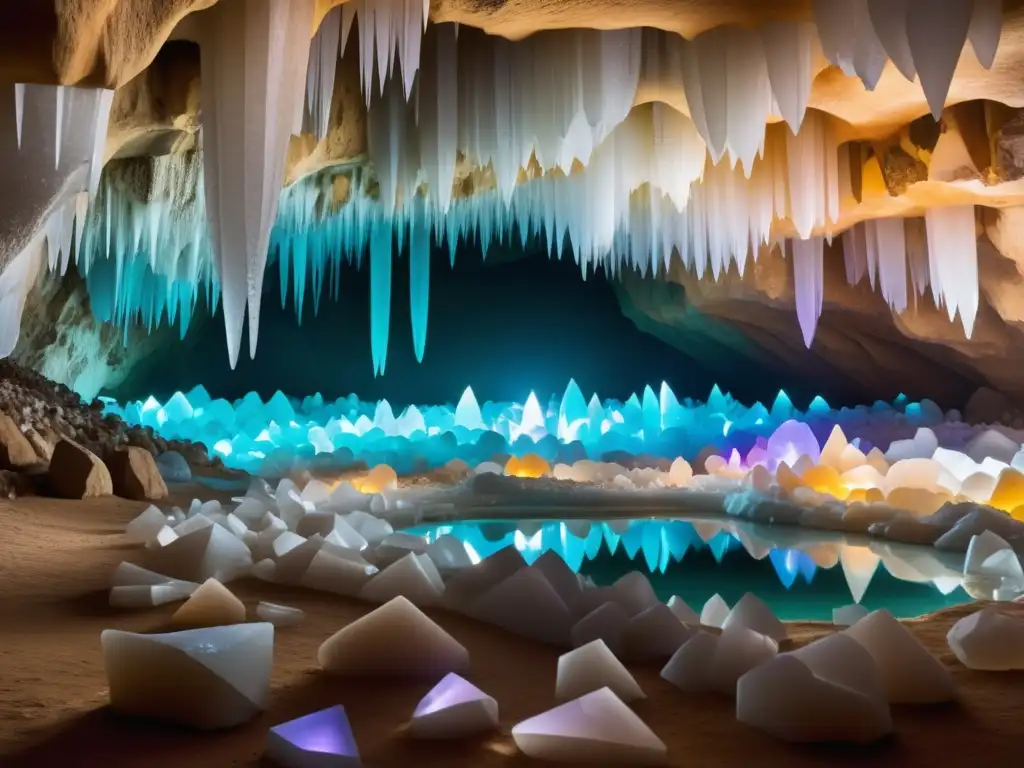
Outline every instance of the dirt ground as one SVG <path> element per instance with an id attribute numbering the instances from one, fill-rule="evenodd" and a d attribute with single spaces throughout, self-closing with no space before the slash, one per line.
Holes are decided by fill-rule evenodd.
<path id="1" fill-rule="evenodd" d="M 308 614 L 302 626 L 277 631 L 272 706 L 260 718 L 229 732 L 207 734 L 121 719 L 108 712 L 99 636 L 104 628 L 159 632 L 176 604 L 134 614 L 107 607 L 107 580 L 119 561 L 135 559 L 139 549 L 122 541 L 123 526 L 146 505 L 115 499 L 68 502 L 41 498 L 0 503 L 0 765 L 13 767 L 200 768 L 269 765 L 262 757 L 269 726 L 338 703 L 345 705 L 366 766 L 490 768 L 541 765 L 518 754 L 509 733 L 513 724 L 553 706 L 557 651 L 439 610 L 430 614 L 471 651 L 473 681 L 499 701 L 502 731 L 482 739 L 446 744 L 416 742 L 403 735 L 406 721 L 429 684 L 399 680 L 330 678 L 317 671 L 316 651 L 321 641 L 368 610 L 363 603 L 249 580 L 231 586 L 252 612 L 259 599 L 300 607 Z M 874 747 L 793 747 L 736 722 L 729 697 L 684 695 L 659 679 L 657 667 L 632 669 L 648 697 L 634 708 L 668 747 L 672 766 L 810 766 L 833 765 L 912 766 L 994 766 L 1017 763 L 1024 752 L 1024 673 L 977 673 L 961 668 L 945 646 L 945 633 L 955 620 L 971 610 L 970 606 L 950 609 L 913 623 L 912 628 L 953 671 L 963 698 L 959 704 L 937 707 L 895 707 L 896 736 Z M 800 642 L 828 631 L 823 625 L 797 624 L 790 631 Z M 1004 607 L 1024 617 L 1024 604 Z"/>

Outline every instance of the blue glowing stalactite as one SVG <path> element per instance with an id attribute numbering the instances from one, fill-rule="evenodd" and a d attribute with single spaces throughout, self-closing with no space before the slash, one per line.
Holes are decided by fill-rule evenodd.
<path id="1" fill-rule="evenodd" d="M 383 375 L 385 369 L 389 334 L 392 273 L 392 227 L 389 219 L 378 218 L 373 221 L 370 248 L 370 264 L 371 350 L 375 375 Z"/>
<path id="2" fill-rule="evenodd" d="M 430 226 L 424 215 L 422 205 L 418 205 L 411 222 L 409 243 L 410 253 L 409 263 L 410 275 L 410 306 L 412 322 L 412 332 L 415 355 L 418 362 L 422 362 L 425 350 L 428 321 L 431 246 Z"/>

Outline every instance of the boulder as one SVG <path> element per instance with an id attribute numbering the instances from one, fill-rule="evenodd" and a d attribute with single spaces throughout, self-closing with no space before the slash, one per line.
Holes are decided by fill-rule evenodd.
<path id="1" fill-rule="evenodd" d="M 22 469 L 37 464 L 40 459 L 32 445 L 16 424 L 8 415 L 0 413 L 0 469 Z"/>
<path id="2" fill-rule="evenodd" d="M 71 440 L 63 438 L 55 446 L 48 473 L 50 489 L 53 494 L 61 498 L 78 499 L 113 495 L 112 478 L 105 464 L 94 454 Z"/>
<path id="3" fill-rule="evenodd" d="M 123 498 L 139 500 L 151 500 L 167 498 L 168 490 L 152 455 L 148 450 L 134 446 L 125 446 L 109 453 L 107 463 L 116 493 Z"/>

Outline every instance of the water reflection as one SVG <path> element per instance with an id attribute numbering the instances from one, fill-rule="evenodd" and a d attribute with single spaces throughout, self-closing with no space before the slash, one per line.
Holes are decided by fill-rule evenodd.
<path id="1" fill-rule="evenodd" d="M 680 519 L 578 520 L 467 521 L 418 527 L 410 531 L 425 536 L 431 541 L 448 534 L 462 541 L 474 560 L 485 558 L 506 547 L 515 546 L 530 564 L 548 550 L 558 553 L 574 571 L 591 577 L 598 585 L 609 584 L 628 571 L 639 569 L 647 572 L 656 591 L 664 601 L 675 594 L 698 607 L 717 591 L 731 604 L 749 590 L 766 600 L 783 619 L 830 619 L 832 608 L 858 601 L 870 609 L 886 608 L 899 616 L 914 616 L 971 600 L 962 587 L 962 556 L 921 547 L 876 541 L 867 538 L 791 527 L 774 527 L 716 518 L 689 517 Z"/>

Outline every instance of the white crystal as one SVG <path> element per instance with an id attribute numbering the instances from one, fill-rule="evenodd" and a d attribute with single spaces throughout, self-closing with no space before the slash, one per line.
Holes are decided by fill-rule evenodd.
<path id="1" fill-rule="evenodd" d="M 959 620 L 947 634 L 948 645 L 960 662 L 970 669 L 991 671 L 1024 670 L 1024 621 L 1001 614 L 995 609 L 990 607 L 978 611 Z"/>
<path id="2" fill-rule="evenodd" d="M 728 605 L 720 595 L 716 593 L 710 598 L 706 602 L 700 614 L 700 623 L 705 626 L 721 628 L 724 624 L 729 615 L 730 609 Z"/>
<path id="3" fill-rule="evenodd" d="M 438 679 L 450 672 L 465 673 L 469 666 L 469 655 L 466 649 L 408 600 L 402 597 L 396 598 L 343 628 L 326 640 L 318 649 L 318 663 L 328 673 L 343 675 L 404 676 Z"/>
<path id="4" fill-rule="evenodd" d="M 845 742 L 868 742 L 877 740 L 892 731 L 892 720 L 878 670 L 873 658 L 855 641 L 839 633 L 814 642 L 795 652 L 780 655 L 744 674 L 737 683 L 736 719 L 787 741 L 800 742 L 840 741 Z"/>
<path id="5" fill-rule="evenodd" d="M 245 607 L 238 598 L 214 578 L 210 578 L 197 588 L 171 618 L 170 623 L 172 627 L 180 629 L 220 626 L 243 623 L 246 618 Z"/>
<path id="6" fill-rule="evenodd" d="M 558 661 L 556 681 L 556 697 L 560 700 L 569 700 L 608 686 L 623 702 L 628 703 L 645 697 L 637 682 L 602 640 L 597 639 L 560 656 Z"/>
<path id="7" fill-rule="evenodd" d="M 752 593 L 746 593 L 734 606 L 721 626 L 724 631 L 735 626 L 748 629 L 770 638 L 777 642 L 782 642 L 788 638 L 788 632 L 784 624 L 780 621 L 766 604 Z"/>
<path id="8" fill-rule="evenodd" d="M 633 766 L 662 765 L 666 763 L 667 749 L 647 725 L 606 687 L 517 724 L 512 730 L 512 736 L 518 748 L 528 757 L 561 762 L 568 761 L 589 764 L 620 764 Z"/>
<path id="9" fill-rule="evenodd" d="M 268 602 L 260 601 L 256 608 L 256 615 L 262 620 L 270 623 L 279 628 L 291 627 L 300 624 L 305 618 L 305 613 L 301 609 Z"/>
<path id="10" fill-rule="evenodd" d="M 882 678 L 888 700 L 892 703 L 935 703 L 949 701 L 955 697 L 955 690 L 950 673 L 908 630 L 887 611 L 879 610 L 871 613 L 843 632 L 861 644 L 875 660 Z"/>
<path id="11" fill-rule="evenodd" d="M 420 606 L 434 606 L 440 601 L 443 591 L 443 583 L 440 590 L 425 570 L 419 556 L 411 552 L 405 556 L 378 573 L 363 587 L 359 594 L 362 599 L 380 603 L 386 602 L 400 595 Z"/>
<path id="12" fill-rule="evenodd" d="M 189 630 L 165 634 L 143 635 L 117 630 L 105 630 L 101 636 L 111 707 L 117 713 L 133 717 L 146 717 L 207 730 L 227 728 L 246 722 L 265 708 L 269 700 L 274 638 L 274 628 L 268 622 Z"/>

